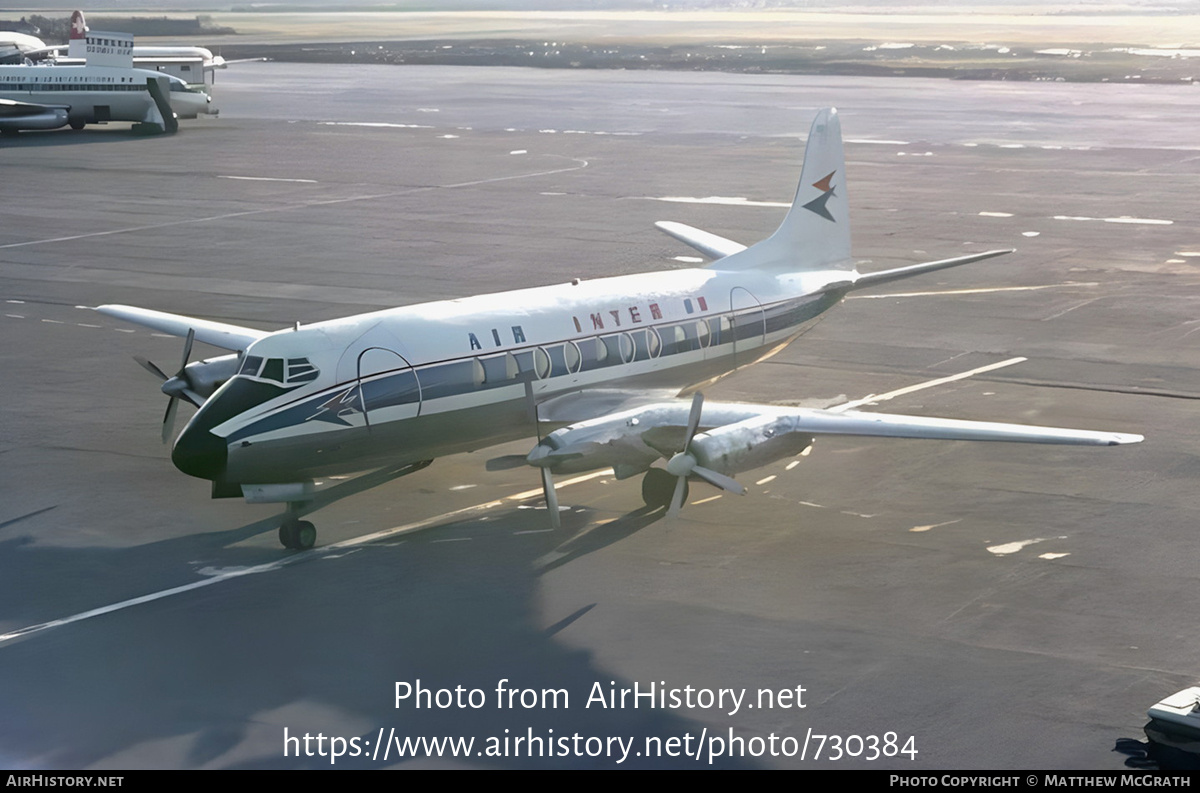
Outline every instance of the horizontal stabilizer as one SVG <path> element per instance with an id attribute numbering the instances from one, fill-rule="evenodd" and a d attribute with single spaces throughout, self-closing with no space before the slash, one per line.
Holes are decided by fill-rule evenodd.
<path id="1" fill-rule="evenodd" d="M 859 275 L 852 288 L 856 290 L 926 273 L 967 264 L 1014 252 L 1015 249 L 1000 249 L 965 256 L 912 265 L 871 273 Z"/>
<path id="2" fill-rule="evenodd" d="M 736 242 L 685 224 L 672 221 L 659 221 L 654 224 L 658 229 L 692 247 L 712 260 L 716 260 L 745 250 L 746 246 Z"/>
<path id="3" fill-rule="evenodd" d="M 96 308 L 98 312 L 132 323 L 173 335 L 186 338 L 190 330 L 194 331 L 195 339 L 220 348 L 233 351 L 244 351 L 251 343 L 270 334 L 270 332 L 223 323 L 123 305 L 103 305 Z"/>

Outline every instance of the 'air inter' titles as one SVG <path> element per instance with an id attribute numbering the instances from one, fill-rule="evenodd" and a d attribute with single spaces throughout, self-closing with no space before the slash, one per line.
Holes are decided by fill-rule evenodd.
<path id="1" fill-rule="evenodd" d="M 626 307 L 622 309 L 610 309 L 588 314 L 582 321 L 578 316 L 571 316 L 576 332 L 582 333 L 586 330 L 606 330 L 606 314 L 611 327 L 622 327 L 622 316 L 631 324 L 640 324 L 647 318 L 651 320 L 663 320 L 662 310 L 657 302 L 650 302 L 644 307 L 636 305 Z M 682 301 L 686 313 L 691 314 L 698 310 L 704 312 L 708 310 L 707 301 L 702 295 L 694 299 L 688 298 Z M 511 330 L 514 345 L 526 343 L 525 333 L 521 325 L 512 325 Z M 467 332 L 470 350 L 482 350 L 483 346 L 478 335 L 474 332 Z M 492 328 L 489 333 L 495 347 L 504 346 L 499 328 Z"/>
<path id="2" fill-rule="evenodd" d="M 591 330 L 601 330 L 605 329 L 604 313 L 609 315 L 615 327 L 621 327 L 621 318 L 624 312 L 628 312 L 628 318 L 631 323 L 641 323 L 643 319 L 643 313 L 641 308 L 635 305 L 623 309 L 613 309 L 589 314 L 588 318 L 591 323 Z M 652 302 L 648 304 L 649 317 L 653 320 L 658 320 L 663 318 L 662 312 L 658 303 Z M 581 322 L 578 316 L 572 316 L 576 332 L 583 332 L 587 321 Z M 701 311 L 707 311 L 708 307 L 704 297 L 696 297 L 696 303 Z M 684 299 L 684 305 L 686 313 L 690 314 L 694 311 L 692 299 Z"/>

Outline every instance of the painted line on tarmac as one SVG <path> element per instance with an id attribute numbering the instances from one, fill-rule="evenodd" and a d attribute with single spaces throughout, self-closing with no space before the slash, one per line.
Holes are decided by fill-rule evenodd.
<path id="1" fill-rule="evenodd" d="M 373 201 L 442 189 L 451 189 L 564 173 L 588 167 L 588 160 L 571 157 L 578 165 L 569 167 L 441 185 L 424 186 L 383 193 L 321 200 L 228 213 L 198 218 L 191 218 L 152 224 L 12 243 L 0 245 L 0 250 L 59 242 L 63 242 L 210 222 L 263 214 L 327 206 L 362 201 Z"/>
<path id="2" fill-rule="evenodd" d="M 948 383 L 968 378 L 972 376 L 1017 364 L 1029 360 L 1024 357 L 1016 357 L 945 377 L 939 378 L 899 389 L 879 395 L 872 395 L 830 408 L 830 412 L 843 412 L 864 405 L 890 400 L 896 397 Z"/>
<path id="3" fill-rule="evenodd" d="M 432 528 L 448 519 L 458 518 L 516 501 L 523 501 L 543 493 L 539 488 L 434 516 L 423 520 L 345 540 L 292 555 L 264 564 L 226 571 L 212 577 L 85 611 L 66 617 L 22 628 L 0 635 L 0 645 L 33 634 L 100 616 L 245 576 L 276 570 L 289 565 L 327 557 L 339 551 L 364 545 L 384 539 Z M 614 475 L 610 468 L 556 483 L 558 489 L 600 477 Z"/>

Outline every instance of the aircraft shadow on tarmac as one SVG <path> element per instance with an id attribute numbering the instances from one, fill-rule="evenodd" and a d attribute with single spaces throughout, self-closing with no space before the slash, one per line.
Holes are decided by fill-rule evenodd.
<path id="1" fill-rule="evenodd" d="M 429 530 L 346 548 L 293 553 L 293 563 L 29 635 L 0 646 L 8 672 L 0 690 L 10 716 L 0 729 L 6 767 L 330 767 L 329 756 L 283 757 L 284 735 L 336 735 L 375 743 L 378 735 L 475 737 L 472 764 L 536 767 L 659 767 L 697 764 L 686 759 L 631 756 L 619 766 L 610 756 L 486 757 L 487 738 L 550 738 L 623 736 L 641 750 L 647 738 L 698 737 L 706 725 L 682 710 L 584 707 L 594 685 L 627 687 L 633 684 L 598 665 L 590 651 L 573 648 L 571 630 L 589 629 L 589 618 L 611 619 L 604 600 L 581 592 L 580 607 L 568 614 L 540 615 L 539 577 L 630 536 L 662 518 L 663 511 L 637 510 L 596 527 L 593 515 L 577 508 L 563 514 L 563 530 L 528 532 L 546 513 L 511 507 L 438 524 Z M 0 541 L 0 574 L 22 598 L 0 600 L 9 605 L 0 618 L 26 625 L 105 605 L 96 593 L 102 578 L 111 603 L 114 577 L 128 580 L 115 588 L 131 598 L 186 583 L 178 562 L 220 554 L 222 565 L 255 564 L 287 552 L 227 545 L 275 528 L 273 517 L 224 532 L 196 534 L 128 548 L 46 548 L 19 536 Z M 478 689 L 486 694 L 485 708 L 395 707 L 394 685 L 401 680 L 429 689 Z M 569 708 L 495 708 L 497 682 L 507 679 L 509 688 L 567 690 Z M 341 756 L 335 767 L 376 768 L 386 764 L 379 758 Z M 752 767 L 754 759 L 717 757 L 711 767 Z M 394 752 L 387 762 L 460 763 L 465 760 L 396 759 Z"/>
<path id="2" fill-rule="evenodd" d="M 1126 755 L 1125 765 L 1130 768 L 1141 770 L 1162 770 L 1166 771 L 1185 770 L 1200 770 L 1200 756 L 1177 748 L 1150 741 L 1145 741 L 1129 738 L 1117 739 L 1112 751 Z"/>

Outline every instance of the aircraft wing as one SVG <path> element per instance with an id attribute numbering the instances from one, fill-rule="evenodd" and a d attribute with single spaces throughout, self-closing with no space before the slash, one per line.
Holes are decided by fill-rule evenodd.
<path id="1" fill-rule="evenodd" d="M 611 466 L 621 479 L 646 471 L 660 458 L 668 461 L 667 471 L 682 477 L 692 472 L 734 493 L 742 490 L 730 476 L 799 453 L 812 444 L 814 437 L 834 435 L 1101 446 L 1141 443 L 1143 436 L 1135 434 L 858 411 L 715 402 L 706 404 L 697 393 L 691 403 L 678 399 L 637 405 L 613 414 L 600 412 L 613 403 L 614 394 L 593 402 L 583 394 L 551 406 L 550 414 L 559 417 L 589 408 L 599 416 L 570 424 L 546 435 L 528 455 L 527 462 L 550 473 L 577 473 Z"/>
<path id="2" fill-rule="evenodd" d="M 1112 446 L 1142 442 L 1142 435 L 992 422 L 949 419 L 856 411 L 837 412 L 830 410 L 795 409 L 781 417 L 790 431 L 818 435 L 843 435 L 924 439 L 1015 442 L 1078 445 Z"/>
<path id="3" fill-rule="evenodd" d="M 220 348 L 237 352 L 244 351 L 251 343 L 270 334 L 270 332 L 234 325 L 123 305 L 102 305 L 95 308 L 100 313 L 176 336 L 187 337 L 190 331 L 194 331 L 195 339 Z"/>
<path id="4" fill-rule="evenodd" d="M 539 403 L 537 409 L 539 421 L 551 424 L 571 424 L 626 412 L 635 409 L 643 409 L 652 405 L 663 404 L 673 407 L 679 405 L 684 405 L 683 417 L 686 424 L 686 404 L 677 399 L 679 393 L 677 389 L 657 389 L 629 390 L 614 388 L 598 388 L 564 394 Z"/>

